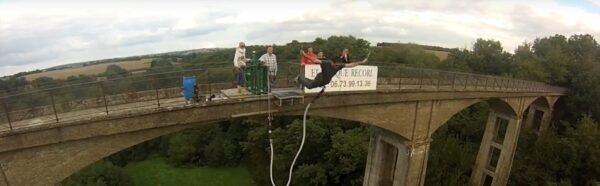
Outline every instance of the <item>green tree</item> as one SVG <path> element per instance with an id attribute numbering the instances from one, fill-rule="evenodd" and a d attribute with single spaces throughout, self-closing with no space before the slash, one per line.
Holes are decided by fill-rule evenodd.
<path id="1" fill-rule="evenodd" d="M 474 164 L 483 133 L 489 110 L 489 106 L 485 103 L 479 103 L 468 108 L 458 113 L 437 130 L 433 135 L 427 164 L 426 185 L 468 185 L 473 164 Z"/>
<path id="2" fill-rule="evenodd" d="M 549 74 L 550 82 L 551 83 L 562 85 L 566 85 L 565 84 L 567 80 L 569 58 L 567 50 L 568 48 L 567 44 L 567 40 L 564 36 L 560 35 L 550 36 L 552 37 L 539 38 L 535 39 L 532 47 L 535 54 L 539 57 L 545 68 L 545 71 Z"/>
<path id="3" fill-rule="evenodd" d="M 441 64 L 439 59 L 432 53 L 427 51 L 420 46 L 413 44 L 399 44 L 397 45 L 383 46 L 374 48 L 370 58 L 370 60 L 375 62 L 394 63 L 407 65 L 412 67 L 431 68 L 438 68 Z"/>
<path id="4" fill-rule="evenodd" d="M 545 82 L 549 80 L 549 74 L 545 71 L 545 67 L 535 54 L 532 50 L 532 45 L 528 43 L 524 43 L 518 46 L 512 58 L 514 62 L 515 66 L 514 71 L 515 78 L 532 80 Z"/>
<path id="5" fill-rule="evenodd" d="M 118 166 L 123 167 L 127 165 L 127 163 L 141 161 L 145 160 L 151 155 L 156 154 L 166 156 L 167 147 L 168 147 L 169 138 L 165 136 L 158 138 L 141 143 L 124 150 L 117 153 L 113 154 L 105 159 L 109 161 L 113 164 Z"/>
<path id="6" fill-rule="evenodd" d="M 520 136 L 519 143 L 511 172 L 511 178 L 508 185 L 563 185 L 567 184 L 576 185 L 591 185 L 597 181 L 600 176 L 600 144 L 597 143 L 600 137 L 600 130 L 598 130 L 598 123 L 594 121 L 588 116 L 584 116 L 576 124 L 562 123 L 568 126 L 565 135 L 560 135 L 553 131 L 546 131 L 540 136 L 531 130 L 527 130 Z"/>
<path id="7" fill-rule="evenodd" d="M 62 181 L 60 185 L 69 186 L 89 185 L 94 186 L 128 186 L 133 185 L 133 181 L 123 168 L 118 167 L 107 161 L 100 161 L 89 166 Z"/>
<path id="8" fill-rule="evenodd" d="M 327 38 L 327 42 L 322 47 L 321 45 L 323 51 L 326 56 L 332 59 L 338 58 L 344 48 L 348 48 L 354 61 L 358 59 L 357 58 L 361 56 L 365 56 L 368 52 L 370 48 L 370 44 L 368 41 L 349 35 L 351 36 L 331 36 Z"/>
<path id="9" fill-rule="evenodd" d="M 103 75 L 107 77 L 109 79 L 113 79 L 127 77 L 129 72 L 118 65 L 112 64 L 114 65 L 109 65 Z"/>
<path id="10" fill-rule="evenodd" d="M 499 41 L 491 40 L 485 40 L 480 38 L 473 44 L 473 56 L 469 62 L 469 67 L 476 72 L 497 75 L 510 75 L 511 64 L 509 58 L 511 55 L 504 51 L 502 46 Z"/>
<path id="11" fill-rule="evenodd" d="M 305 165 L 300 165 L 294 173 L 292 178 L 295 185 L 304 185 L 308 186 L 309 185 L 311 186 L 328 185 L 327 179 L 328 177 L 327 172 L 328 171 L 323 168 L 326 166 L 319 164 L 315 164 L 309 165 L 303 164 Z"/>
<path id="12" fill-rule="evenodd" d="M 196 138 L 192 135 L 184 133 L 179 133 L 172 136 L 169 141 L 168 156 L 170 160 L 178 164 L 186 164 L 192 162 L 192 158 L 194 157 L 197 152 L 197 149 L 195 145 L 194 146 Z"/>
<path id="13" fill-rule="evenodd" d="M 469 65 L 469 61 L 471 61 L 472 56 L 471 51 L 470 51 L 466 49 L 451 49 L 449 53 L 448 57 L 441 66 L 442 66 L 443 69 L 454 71 L 471 72 L 472 70 Z"/>
<path id="14" fill-rule="evenodd" d="M 367 156 L 367 152 L 369 144 L 369 130 L 365 127 L 358 127 L 342 132 L 335 133 L 331 138 L 331 149 L 325 153 L 328 166 L 331 167 L 329 174 L 332 178 L 334 184 L 342 184 L 347 185 L 350 183 L 360 183 L 362 186 L 362 175 L 363 177 Z"/>
<path id="15" fill-rule="evenodd" d="M 241 149 L 239 144 L 221 134 L 211 141 L 206 147 L 204 154 L 206 158 L 207 164 L 210 166 L 234 166 L 238 164 L 241 157 Z"/>

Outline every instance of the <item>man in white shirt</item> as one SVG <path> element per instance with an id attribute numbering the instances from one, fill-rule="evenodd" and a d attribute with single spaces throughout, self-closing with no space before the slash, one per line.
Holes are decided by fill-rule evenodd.
<path id="1" fill-rule="evenodd" d="M 268 70 L 269 80 L 270 85 L 272 88 L 275 84 L 277 71 L 277 63 L 276 56 L 277 55 L 273 54 L 273 47 L 271 46 L 270 45 L 267 49 L 267 53 L 263 54 L 259 59 L 263 65 L 267 66 Z"/>
<path id="2" fill-rule="evenodd" d="M 237 84 L 238 93 L 242 93 L 242 88 L 245 84 L 244 69 L 246 66 L 246 62 L 247 60 L 245 56 L 245 51 L 246 51 L 244 42 L 240 42 L 238 46 L 235 51 L 233 62 L 235 69 L 235 73 Z"/>

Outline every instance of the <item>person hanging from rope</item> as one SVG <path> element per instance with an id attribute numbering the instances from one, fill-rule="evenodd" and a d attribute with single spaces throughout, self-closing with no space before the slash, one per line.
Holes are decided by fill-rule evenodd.
<path id="1" fill-rule="evenodd" d="M 337 72 L 343 68 L 350 68 L 367 63 L 370 53 L 366 57 L 366 58 L 359 62 L 339 63 L 335 63 L 331 60 L 312 58 L 310 60 L 315 63 L 320 64 L 321 70 L 315 77 L 315 79 L 313 80 L 307 78 L 302 75 L 296 76 L 295 82 L 302 84 L 305 88 L 312 89 L 318 87 L 322 87 L 330 83 L 330 82 Z M 304 51 L 299 51 L 304 55 Z"/>

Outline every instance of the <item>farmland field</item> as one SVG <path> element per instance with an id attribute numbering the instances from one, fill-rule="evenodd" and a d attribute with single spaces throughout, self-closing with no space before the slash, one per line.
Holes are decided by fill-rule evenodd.
<path id="1" fill-rule="evenodd" d="M 82 67 L 57 70 L 43 72 L 39 73 L 31 74 L 24 76 L 26 80 L 30 81 L 36 79 L 40 77 L 48 77 L 56 79 L 65 79 L 70 76 L 76 76 L 81 74 L 84 75 L 96 75 L 105 72 L 107 66 L 114 64 L 118 65 L 123 68 L 129 71 L 132 70 L 142 69 L 149 68 L 152 58 L 145 58 L 145 59 L 129 61 L 125 61 L 109 63 L 99 64 Z"/>

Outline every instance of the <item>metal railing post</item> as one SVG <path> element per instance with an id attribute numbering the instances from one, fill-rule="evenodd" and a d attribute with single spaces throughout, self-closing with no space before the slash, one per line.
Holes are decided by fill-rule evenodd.
<path id="1" fill-rule="evenodd" d="M 455 87 L 456 73 L 452 73 L 452 89 L 456 88 Z"/>
<path id="2" fill-rule="evenodd" d="M 468 74 L 465 74 L 465 78 L 464 89 L 462 90 L 466 90 L 467 88 L 469 76 Z"/>
<path id="3" fill-rule="evenodd" d="M 106 98 L 104 86 L 103 87 L 100 81 L 98 84 L 98 85 L 100 88 L 103 99 L 104 104 L 105 108 L 105 111 L 108 116 L 109 113 L 108 107 L 107 103 L 107 99 Z"/>
<path id="4" fill-rule="evenodd" d="M 440 88 L 441 74 L 441 73 L 439 70 L 438 72 L 437 75 L 438 73 L 437 80 L 437 85 L 436 89 L 439 90 Z"/>
<path id="5" fill-rule="evenodd" d="M 485 79 L 484 86 L 484 90 L 487 90 L 488 88 L 488 83 L 489 77 L 486 76 Z"/>
<path id="6" fill-rule="evenodd" d="M 209 96 L 212 95 L 212 85 L 211 83 L 209 70 L 207 67 L 206 72 L 206 74 L 208 85 L 209 92 L 208 90 Z M 244 75 L 243 73 L 242 75 Z"/>
<path id="7" fill-rule="evenodd" d="M 5 99 L 3 99 L 2 102 L 3 107 L 6 115 L 10 131 L 11 133 L 13 130 L 12 123 L 10 117 L 10 113 L 8 109 L 8 107 L 6 103 Z"/>
<path id="8" fill-rule="evenodd" d="M 496 80 L 496 85 L 499 91 L 503 90 L 502 89 L 502 79 L 496 78 L 497 82 Z"/>
<path id="9" fill-rule="evenodd" d="M 421 69 L 419 75 L 419 88 L 422 88 L 423 81 L 424 71 L 425 70 Z"/>
<path id="10" fill-rule="evenodd" d="M 160 100 L 157 84 L 158 84 L 156 80 L 156 77 L 154 77 L 153 80 L 153 87 L 155 90 L 156 97 L 157 103 L 157 107 L 160 108 Z"/>
<path id="11" fill-rule="evenodd" d="M 156 97 L 157 103 L 157 107 L 160 108 L 161 107 L 160 104 L 160 99 L 159 95 L 158 88 L 155 88 Z"/>
<path id="12" fill-rule="evenodd" d="M 289 80 L 291 72 L 291 64 L 288 64 L 287 72 L 286 77 L 286 87 L 290 87 L 290 80 Z"/>
<path id="13" fill-rule="evenodd" d="M 57 124 L 59 121 L 59 119 L 55 106 L 54 94 L 53 93 L 49 91 L 48 93 L 50 94 L 51 102 L 53 111 L 55 116 L 56 122 Z"/>
<path id="14" fill-rule="evenodd" d="M 478 85 L 480 81 L 477 74 L 476 76 L 475 74 L 474 80 L 473 78 L 474 86 L 473 84 L 474 90 L 477 90 L 478 86 Z"/>
<path id="15" fill-rule="evenodd" d="M 403 80 L 402 75 L 402 68 L 398 68 L 399 70 L 399 78 L 398 89 L 401 89 L 402 85 L 402 78 Z"/>

